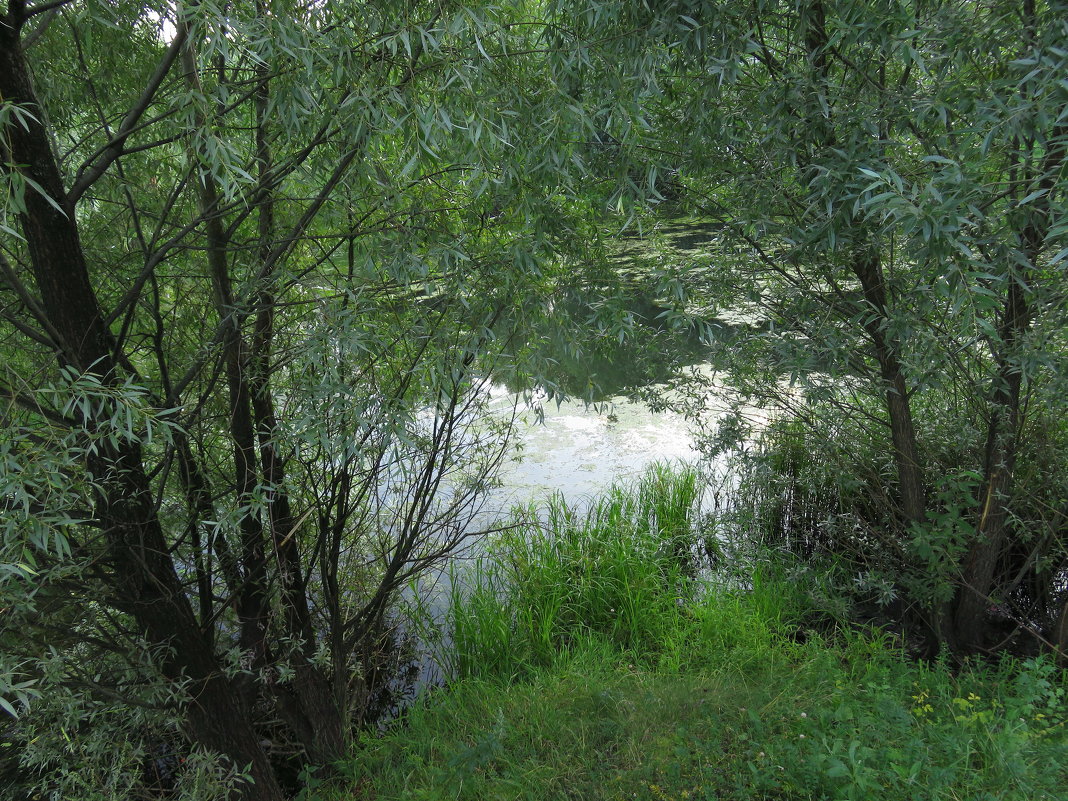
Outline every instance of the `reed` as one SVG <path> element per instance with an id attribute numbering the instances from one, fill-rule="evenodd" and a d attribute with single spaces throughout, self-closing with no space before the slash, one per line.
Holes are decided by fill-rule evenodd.
<path id="1" fill-rule="evenodd" d="M 514 511 L 513 527 L 493 542 L 484 556 L 465 574 L 455 573 L 446 626 L 451 642 L 445 672 L 453 678 L 476 676 L 514 677 L 550 663 L 557 655 L 590 640 L 602 640 L 641 659 L 660 651 L 664 642 L 665 622 L 677 619 L 681 606 L 693 594 L 691 555 L 696 534 L 691 523 L 700 492 L 700 475 L 695 468 L 656 466 L 631 487 L 617 487 L 579 507 L 569 504 L 557 494 L 540 507 L 532 505 Z"/>

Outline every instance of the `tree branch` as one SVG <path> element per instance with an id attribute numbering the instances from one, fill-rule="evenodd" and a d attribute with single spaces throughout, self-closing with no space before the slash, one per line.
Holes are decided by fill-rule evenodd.
<path id="1" fill-rule="evenodd" d="M 48 0 L 48 2 L 41 3 L 32 7 L 24 9 L 23 22 L 38 14 L 59 8 L 70 3 L 73 0 Z"/>
<path id="2" fill-rule="evenodd" d="M 73 185 L 67 195 L 66 202 L 68 213 L 74 206 L 87 189 L 100 178 L 117 158 L 122 155 L 125 142 L 153 100 L 164 79 L 177 59 L 186 39 L 187 31 L 185 26 L 180 25 L 174 39 L 148 82 L 145 90 L 124 118 L 115 135 L 97 159 L 91 164 L 85 164 L 80 168 Z"/>
<path id="3" fill-rule="evenodd" d="M 343 177 L 352 163 L 363 150 L 359 145 L 351 149 L 340 161 L 321 190 L 289 233 L 262 263 L 252 284 L 257 284 L 270 274 L 276 264 L 283 259 L 302 238 L 307 228 Z M 183 391 L 193 380 L 210 358 L 216 346 L 220 344 L 230 329 L 240 325 L 253 311 L 245 304 L 239 304 L 218 325 L 207 346 L 174 386 L 173 395 L 168 401 L 177 401 Z"/>
<path id="4" fill-rule="evenodd" d="M 56 17 L 60 8 L 58 5 L 46 11 L 45 15 L 35 28 L 22 39 L 21 45 L 24 52 L 34 45 L 49 27 Z"/>
<path id="5" fill-rule="evenodd" d="M 44 329 L 44 335 L 48 341 L 39 338 L 36 332 L 30 333 L 31 329 L 19 329 L 32 338 L 64 353 L 69 355 L 69 351 L 57 329 L 52 324 L 40 303 L 30 292 L 18 277 L 10 263 L 4 254 L 0 251 L 0 274 L 25 308 Z"/>

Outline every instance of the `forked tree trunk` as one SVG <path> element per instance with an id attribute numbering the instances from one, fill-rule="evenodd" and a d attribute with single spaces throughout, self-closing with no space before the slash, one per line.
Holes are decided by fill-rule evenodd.
<path id="1" fill-rule="evenodd" d="M 960 567 L 960 586 L 954 618 L 955 633 L 960 645 L 970 650 L 981 647 L 985 631 L 986 614 L 997 568 L 1006 541 L 1012 478 L 1018 447 L 1018 430 L 1020 423 L 1021 368 L 1015 360 L 1017 342 L 1030 325 L 1030 310 L 1022 286 L 1027 279 L 1026 269 L 1023 275 L 1011 275 L 1001 327 L 1000 347 L 995 356 L 998 368 L 994 383 L 986 443 L 980 512 L 974 539 Z M 1029 258 L 1037 257 L 1038 246 L 1027 249 Z"/>
<path id="2" fill-rule="evenodd" d="M 284 465 L 274 446 L 277 426 L 269 378 L 275 300 L 269 289 L 271 274 L 261 265 L 253 335 L 250 343 L 236 323 L 227 331 L 223 344 L 229 402 L 230 437 L 233 442 L 235 482 L 241 505 L 249 510 L 239 520 L 243 545 L 244 582 L 236 589 L 238 614 L 242 624 L 242 647 L 253 655 L 253 668 L 273 670 L 282 662 L 288 662 L 294 677 L 286 682 L 272 682 L 270 691 L 279 714 L 314 763 L 331 764 L 344 756 L 347 746 L 343 699 L 335 698 L 336 685 L 344 683 L 340 676 L 334 682 L 310 660 L 317 641 L 305 586 L 294 516 L 285 485 Z M 200 168 L 198 198 L 207 238 L 206 259 L 220 321 L 233 314 L 236 304 L 228 259 L 231 246 L 218 210 L 220 191 L 211 170 Z M 269 99 L 269 69 L 261 65 L 255 97 L 255 153 L 263 197 L 258 206 L 258 255 L 265 264 L 271 256 L 274 235 L 273 191 L 270 187 L 271 156 L 266 128 Z M 181 60 L 188 85 L 202 93 L 193 41 L 186 35 Z M 303 645 L 281 654 L 268 641 L 267 622 L 269 618 L 285 628 L 289 637 Z M 264 512 L 254 512 L 256 490 L 268 486 Z M 213 124 L 202 111 L 197 113 L 197 125 L 206 130 Z M 273 579 L 277 579 L 278 595 L 267 593 Z M 249 693 L 264 693 L 264 686 L 248 687 Z M 269 564 L 275 571 L 268 577 Z"/>
<path id="3" fill-rule="evenodd" d="M 890 319 L 884 279 L 879 252 L 871 246 L 854 255 L 852 268 L 860 283 L 869 312 L 865 317 L 864 328 L 873 345 L 885 393 L 885 403 L 890 425 L 898 483 L 902 517 L 907 525 L 924 523 L 927 512 L 925 481 L 918 451 L 918 443 L 905 376 L 899 357 L 898 343 L 887 336 L 886 326 Z M 922 611 L 923 623 L 938 643 L 954 645 L 955 639 L 952 627 L 952 609 L 948 603 L 936 603 Z"/>
<path id="4" fill-rule="evenodd" d="M 1068 124 L 1063 119 L 1050 126 L 1041 142 L 1034 136 L 1028 141 L 1017 144 L 1023 152 L 1033 152 L 1038 146 L 1045 153 L 1037 163 L 1024 158 L 1015 166 L 1027 179 L 1020 183 L 1021 194 L 1032 194 L 1032 199 L 1023 209 L 1027 217 L 1020 231 L 1019 242 L 1023 261 L 1020 269 L 1007 269 L 1008 288 L 994 357 L 997 367 L 991 393 L 991 406 L 985 450 L 984 478 L 975 538 L 961 566 L 959 591 L 955 613 L 955 629 L 961 644 L 970 649 L 982 647 L 986 614 L 996 582 L 996 571 L 1007 540 L 1014 469 L 1019 446 L 1023 368 L 1018 359 L 1020 341 L 1028 331 L 1034 311 L 1028 297 L 1032 282 L 1043 279 L 1037 268 L 1045 244 L 1055 203 L 1054 196 L 1062 186 L 1058 181 L 1068 146 Z M 1021 9 L 1025 24 L 1024 52 L 1032 51 L 1037 45 L 1039 18 L 1034 0 L 1023 0 Z M 1059 622 L 1064 625 L 1063 612 Z"/>
<path id="5" fill-rule="evenodd" d="M 960 572 L 961 588 L 955 615 L 955 626 L 959 643 L 972 650 L 981 645 L 985 626 L 985 619 L 998 563 L 1005 545 L 1013 470 L 1016 457 L 1020 383 L 1018 371 L 1008 375 L 1000 369 L 997 381 L 1009 385 L 997 394 L 1007 396 L 997 399 L 989 427 L 986 463 L 979 519 L 974 540 L 961 566 Z"/>

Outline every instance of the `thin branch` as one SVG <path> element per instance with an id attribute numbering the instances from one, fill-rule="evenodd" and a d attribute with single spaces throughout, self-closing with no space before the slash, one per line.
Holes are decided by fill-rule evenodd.
<path id="1" fill-rule="evenodd" d="M 18 319 L 5 310 L 0 310 L 0 317 L 6 321 L 30 339 L 46 347 L 51 351 L 57 350 L 55 343 L 49 337 Z"/>
<path id="2" fill-rule="evenodd" d="M 115 136 L 92 165 L 87 163 L 79 171 L 74 184 L 68 194 L 66 201 L 69 210 L 73 208 L 83 193 L 105 173 L 109 166 L 122 154 L 126 139 L 130 136 L 138 122 L 148 108 L 183 47 L 187 34 L 186 26 L 180 26 L 171 44 L 149 80 L 145 90 L 123 120 Z"/>
<path id="3" fill-rule="evenodd" d="M 34 6 L 24 10 L 23 21 L 27 20 L 36 15 L 42 13 L 59 8 L 72 2 L 72 0 L 51 0 Z"/>
<path id="4" fill-rule="evenodd" d="M 4 384 L 0 384 L 0 396 L 27 410 L 40 415 L 52 423 L 64 428 L 70 428 L 76 426 L 76 421 L 53 409 L 49 409 L 41 404 L 36 397 L 18 391 Z"/>
<path id="5" fill-rule="evenodd" d="M 59 6 L 57 4 L 54 8 L 48 9 L 45 15 L 32 31 L 22 39 L 21 46 L 24 52 L 31 48 L 50 26 L 58 14 L 59 10 Z"/>
<path id="6" fill-rule="evenodd" d="M 276 264 L 285 258 L 291 250 L 301 240 L 309 226 L 362 149 L 358 146 L 351 149 L 340 161 L 320 192 L 290 232 L 263 262 L 252 284 L 257 284 L 270 274 Z M 244 307 L 234 309 L 227 317 L 220 321 L 213 335 L 205 348 L 174 387 L 172 397 L 167 400 L 176 402 L 185 389 L 194 380 L 213 353 L 215 346 L 222 342 L 228 331 L 241 324 L 253 310 Z"/>
<path id="7" fill-rule="evenodd" d="M 5 255 L 0 251 L 0 273 L 24 306 L 44 330 L 44 336 L 51 340 L 49 346 L 69 355 L 70 351 L 59 332 L 52 324 L 40 303 L 29 291 L 18 277 Z M 31 337 L 37 339 L 36 335 Z"/>

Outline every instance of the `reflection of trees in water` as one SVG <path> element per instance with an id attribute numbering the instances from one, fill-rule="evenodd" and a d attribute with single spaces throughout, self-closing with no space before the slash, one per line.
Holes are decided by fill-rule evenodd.
<path id="1" fill-rule="evenodd" d="M 593 401 L 604 400 L 650 384 L 665 382 L 681 367 L 707 360 L 708 349 L 695 325 L 672 325 L 665 321 L 672 309 L 659 301 L 648 284 L 636 280 L 609 287 L 592 283 L 562 291 L 549 314 L 502 320 L 502 328 L 514 332 L 517 363 L 502 366 L 494 376 L 515 393 L 530 389 L 523 372 L 524 364 L 538 364 L 563 394 Z"/>
<path id="2" fill-rule="evenodd" d="M 621 235 L 615 252 L 602 267 L 587 265 L 571 284 L 559 290 L 552 308 L 539 312 L 512 309 L 498 324 L 513 337 L 514 363 L 500 366 L 493 377 L 518 393 L 531 387 L 527 373 L 549 378 L 562 394 L 596 402 L 634 392 L 650 385 L 667 383 L 686 367 L 716 360 L 716 352 L 735 343 L 739 334 L 763 322 L 722 319 L 687 308 L 687 300 L 673 296 L 672 283 L 682 283 L 685 297 L 708 298 L 707 269 L 686 269 L 686 263 L 706 259 L 705 250 L 721 233 L 721 223 L 685 219 L 658 224 L 654 233 Z"/>

